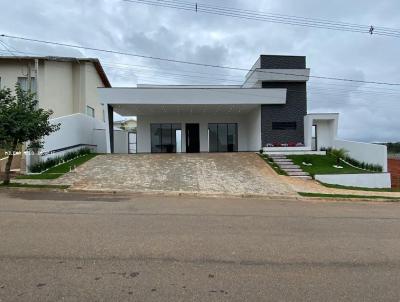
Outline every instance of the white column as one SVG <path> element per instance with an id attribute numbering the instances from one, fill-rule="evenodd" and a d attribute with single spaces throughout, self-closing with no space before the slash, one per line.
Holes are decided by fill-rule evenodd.
<path id="1" fill-rule="evenodd" d="M 111 153 L 111 149 L 110 132 L 109 121 L 108 104 L 106 103 L 104 103 L 103 106 L 105 114 L 104 119 L 105 117 L 106 128 L 105 126 L 106 140 L 106 151 L 107 153 Z"/>

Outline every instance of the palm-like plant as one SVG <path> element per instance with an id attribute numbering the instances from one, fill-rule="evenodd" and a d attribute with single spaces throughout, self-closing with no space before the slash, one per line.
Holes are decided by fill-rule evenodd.
<path id="1" fill-rule="evenodd" d="M 348 152 L 346 149 L 342 148 L 340 149 L 332 149 L 330 152 L 331 155 L 335 158 L 337 166 L 338 165 L 340 164 L 340 160 L 345 158 L 347 156 Z"/>

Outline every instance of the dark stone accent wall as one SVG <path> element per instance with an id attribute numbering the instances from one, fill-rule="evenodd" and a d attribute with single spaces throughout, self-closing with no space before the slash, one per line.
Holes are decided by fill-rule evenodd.
<path id="1" fill-rule="evenodd" d="M 266 146 L 267 143 L 285 143 L 292 142 L 296 143 L 299 142 L 304 143 L 304 117 L 307 113 L 307 105 L 306 82 L 262 82 L 262 88 L 287 88 L 287 97 L 286 104 L 280 105 L 261 105 L 261 125 L 262 145 Z M 272 130 L 272 122 L 296 122 L 297 126 L 296 130 Z"/>
<path id="2" fill-rule="evenodd" d="M 113 108 L 111 105 L 107 105 L 107 110 L 109 125 L 108 124 L 110 136 L 110 145 L 111 153 L 114 153 L 114 133 L 113 128 L 114 130 L 113 123 Z"/>
<path id="3" fill-rule="evenodd" d="M 306 57 L 304 56 L 290 56 L 268 55 L 261 55 L 260 58 L 260 63 L 261 69 L 305 69 L 306 67 Z"/>

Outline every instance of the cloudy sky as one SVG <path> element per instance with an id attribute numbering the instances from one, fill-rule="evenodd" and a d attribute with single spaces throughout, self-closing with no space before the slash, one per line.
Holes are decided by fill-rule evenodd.
<path id="1" fill-rule="evenodd" d="M 400 83 L 400 38 L 379 36 L 263 22 L 133 3 L 117 0 L 65 0 L 61 1 L 25 0 L 11 1 L 1 0 L 8 3 L 0 10 L 0 28 L 1 33 L 86 46 L 202 63 L 250 68 L 260 54 L 305 55 L 312 75 L 357 79 L 361 80 Z M 400 141 L 400 86 L 384 86 L 312 79 L 309 83 L 308 102 L 309 112 L 341 112 L 339 134 L 340 138 L 365 141 Z M 14 50 L 26 54 L 98 57 L 104 66 L 113 86 L 133 86 L 137 83 L 183 84 L 240 84 L 243 80 L 244 72 L 193 66 L 83 50 L 52 46 L 3 38 L 2 40 Z M 203 3 L 256 11 L 325 19 L 368 25 L 381 26 L 400 29 L 400 1 L 396 0 L 334 0 L 330 1 L 308 0 L 213 0 L 201 0 L 199 4 Z M 4 49 L 0 46 L 0 54 L 6 54 Z"/>

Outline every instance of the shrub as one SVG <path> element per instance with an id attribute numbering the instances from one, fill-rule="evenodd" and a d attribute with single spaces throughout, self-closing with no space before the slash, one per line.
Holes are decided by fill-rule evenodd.
<path id="1" fill-rule="evenodd" d="M 336 161 L 337 166 L 338 165 L 340 164 L 340 160 L 346 158 L 348 151 L 342 148 L 340 149 L 334 149 L 330 150 L 330 155 L 334 157 Z"/>
<path id="2" fill-rule="evenodd" d="M 83 148 L 76 151 L 69 152 L 65 154 L 62 156 L 58 156 L 42 161 L 39 162 L 30 166 L 30 172 L 35 173 L 40 173 L 48 169 L 64 162 L 69 161 L 77 157 L 87 154 L 91 153 L 91 149 L 87 148 Z"/>

